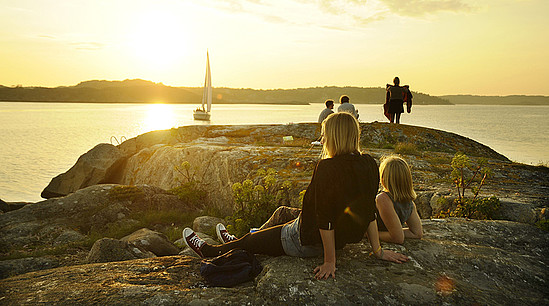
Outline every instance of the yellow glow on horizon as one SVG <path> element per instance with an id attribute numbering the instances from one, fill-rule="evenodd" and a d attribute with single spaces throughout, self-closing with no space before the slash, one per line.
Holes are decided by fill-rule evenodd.
<path id="1" fill-rule="evenodd" d="M 168 104 L 148 104 L 147 107 L 147 111 L 143 128 L 146 132 L 150 131 L 157 130 L 169 129 L 177 126 L 177 123 L 174 111 L 173 106 Z"/>

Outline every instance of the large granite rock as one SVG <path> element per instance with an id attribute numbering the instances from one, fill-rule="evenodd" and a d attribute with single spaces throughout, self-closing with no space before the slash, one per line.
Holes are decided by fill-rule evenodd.
<path id="1" fill-rule="evenodd" d="M 116 175 L 124 159 L 122 154 L 118 148 L 110 144 L 103 143 L 96 146 L 78 159 L 75 165 L 66 172 L 52 179 L 48 186 L 42 191 L 41 196 L 45 199 L 64 196 L 83 188 L 97 184 L 104 183 L 110 183 Z"/>
<path id="2" fill-rule="evenodd" d="M 544 305 L 549 303 L 548 270 L 549 234 L 530 225 L 503 221 L 469 221 L 461 219 L 451 219 L 443 221 L 424 221 L 425 237 L 421 240 L 406 240 L 403 245 L 382 244 L 386 248 L 400 251 L 412 258 L 409 262 L 399 265 L 381 261 L 368 256 L 370 249 L 366 242 L 350 245 L 337 253 L 336 280 L 314 280 L 312 269 L 322 262 L 322 258 L 259 257 L 264 269 L 254 282 L 248 282 L 234 288 L 211 288 L 205 284 L 199 273 L 200 259 L 183 256 L 162 257 L 67 267 L 29 273 L 0 280 L 0 295 L 4 304 L 58 304 L 62 305 L 81 304 L 151 304 L 174 305 L 186 304 L 201 305 L 235 304 L 270 305 L 292 304 L 307 305 L 423 305 L 427 304 L 448 305 Z"/>
<path id="3" fill-rule="evenodd" d="M 63 194 L 101 182 L 107 181 L 114 183 L 130 185 L 147 184 L 168 190 L 177 186 L 186 179 L 173 168 L 185 161 L 190 163 L 194 178 L 209 192 L 204 207 L 214 207 L 219 210 L 228 211 L 232 210 L 232 184 L 253 176 L 254 171 L 260 168 L 275 168 L 297 184 L 292 192 L 296 195 L 305 188 L 315 164 L 320 154 L 320 147 L 310 147 L 310 142 L 319 136 L 318 124 L 300 123 L 300 124 L 278 125 L 204 126 L 188 126 L 170 130 L 149 132 L 126 141 L 117 147 L 119 152 L 113 154 L 114 149 L 110 148 L 102 155 L 113 159 L 102 166 L 96 166 L 103 169 L 118 163 L 119 158 L 124 161 L 117 170 L 99 171 L 87 166 L 90 158 L 83 158 L 88 155 L 97 155 L 96 148 L 84 155 L 69 172 L 54 179 L 44 192 L 44 196 L 50 197 Z M 362 131 L 361 144 L 376 157 L 387 153 L 382 149 L 373 149 L 382 147 L 386 144 L 410 143 L 416 146 L 418 151 L 428 150 L 452 154 L 457 151 L 463 152 L 471 156 L 482 156 L 502 162 L 509 162 L 506 158 L 486 146 L 467 138 L 451 133 L 427 128 L 402 125 L 393 125 L 375 122 L 361 124 Z M 433 179 L 432 164 L 418 159 L 414 160 L 425 179 Z M 80 173 L 77 177 L 85 177 L 86 168 L 89 176 L 93 174 L 96 179 L 75 179 L 73 173 Z M 292 136 L 293 140 L 288 142 L 283 141 L 283 136 Z"/>

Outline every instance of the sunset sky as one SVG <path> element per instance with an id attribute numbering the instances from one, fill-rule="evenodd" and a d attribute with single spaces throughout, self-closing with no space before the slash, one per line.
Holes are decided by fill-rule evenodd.
<path id="1" fill-rule="evenodd" d="M 128 0 L 0 0 L 0 85 L 47 86 L 75 85 L 84 79 L 119 80 L 139 78 L 174 86 L 201 86 L 204 79 L 206 50 L 209 49 L 213 85 L 219 87 L 271 89 L 325 86 L 350 86 L 373 87 L 383 86 L 397 76 L 414 90 L 434 95 L 455 94 L 506 95 L 516 94 L 549 95 L 549 38 L 549 0 L 543 0 L 292 0 L 162 0 L 150 1 Z"/>

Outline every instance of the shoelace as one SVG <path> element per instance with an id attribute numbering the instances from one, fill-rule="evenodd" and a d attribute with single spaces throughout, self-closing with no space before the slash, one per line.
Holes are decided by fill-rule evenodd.
<path id="1" fill-rule="evenodd" d="M 189 238 L 189 243 L 191 243 L 195 248 L 199 249 L 202 244 L 202 242 L 200 238 L 199 238 L 196 234 Z"/>
<path id="2" fill-rule="evenodd" d="M 235 237 L 229 234 L 227 233 L 229 232 L 223 231 L 222 230 L 221 234 L 226 242 L 231 242 L 229 241 L 235 240 Z"/>

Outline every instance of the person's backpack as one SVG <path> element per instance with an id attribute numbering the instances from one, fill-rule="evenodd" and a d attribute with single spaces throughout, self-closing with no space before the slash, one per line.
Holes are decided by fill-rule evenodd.
<path id="1" fill-rule="evenodd" d="M 261 272 L 262 268 L 259 262 L 254 255 L 244 250 L 239 249 L 235 249 L 214 258 L 202 260 L 200 271 L 201 274 L 210 285 L 224 287 L 232 287 L 236 285 L 253 279 Z"/>

